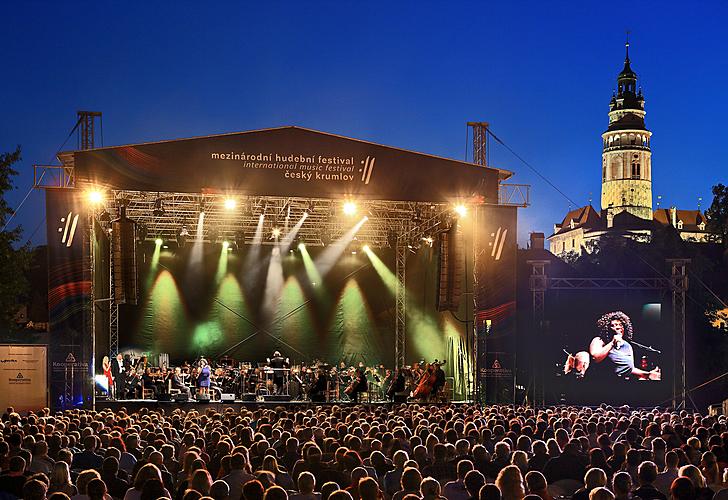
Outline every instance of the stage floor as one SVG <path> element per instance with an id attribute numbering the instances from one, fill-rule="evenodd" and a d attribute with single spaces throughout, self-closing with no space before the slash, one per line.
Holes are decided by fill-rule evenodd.
<path id="1" fill-rule="evenodd" d="M 209 407 L 217 411 L 222 411 L 227 408 L 232 408 L 237 411 L 244 408 L 249 409 L 283 407 L 292 409 L 301 408 L 309 408 L 319 406 L 353 406 L 358 403 L 348 401 L 332 402 L 288 401 L 244 401 L 240 400 L 223 402 L 216 401 L 206 402 L 191 401 L 183 402 L 133 399 L 135 400 L 97 400 L 95 404 L 96 410 L 110 410 L 115 412 L 124 408 L 126 412 L 136 412 L 143 408 L 158 410 L 173 411 L 178 408 L 187 411 L 194 410 L 203 411 Z M 402 403 L 385 402 L 363 402 L 357 404 L 369 406 L 389 406 Z M 449 404 L 466 404 L 471 402 L 465 401 L 454 401 Z M 423 404 L 415 401 L 406 404 Z M 426 403 L 429 404 L 442 404 L 440 403 Z"/>

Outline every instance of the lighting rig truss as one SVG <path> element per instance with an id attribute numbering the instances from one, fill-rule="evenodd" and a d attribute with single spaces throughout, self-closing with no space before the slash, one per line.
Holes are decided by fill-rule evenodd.
<path id="1" fill-rule="evenodd" d="M 357 240 L 374 248 L 395 247 L 397 239 L 405 238 L 410 246 L 449 227 L 453 205 L 442 202 L 408 202 L 373 200 L 352 200 L 356 206 L 356 214 L 345 215 L 343 207 L 347 199 L 332 199 L 260 196 L 250 197 L 234 194 L 174 193 L 117 190 L 106 197 L 104 209 L 115 219 L 121 205 L 126 207 L 126 216 L 138 223 L 142 239 L 151 240 L 161 238 L 167 241 L 175 241 L 184 227 L 188 242 L 194 241 L 201 212 L 204 212 L 202 235 L 205 242 L 240 241 L 241 235 L 247 244 L 252 244 L 261 215 L 265 215 L 261 244 L 274 244 L 276 239 L 271 237 L 274 228 L 281 229 L 281 238 L 306 214 L 306 219 L 297 234 L 297 240 L 311 246 L 327 244 L 339 238 L 364 217 L 368 218 L 357 233 Z M 226 204 L 226 200 L 235 200 L 233 208 L 231 203 Z"/>

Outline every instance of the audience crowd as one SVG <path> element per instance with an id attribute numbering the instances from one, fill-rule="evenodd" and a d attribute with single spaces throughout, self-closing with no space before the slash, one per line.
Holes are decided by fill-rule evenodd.
<path id="1" fill-rule="evenodd" d="M 0 421 L 0 499 L 154 500 L 164 498 L 179 500 L 521 500 L 668 500 L 728 500 L 728 430 L 726 418 L 691 413 L 606 407 L 594 408 L 564 407 L 535 410 L 525 407 L 460 405 L 433 406 L 413 404 L 390 406 L 339 406 L 233 409 L 169 410 L 144 408 L 137 412 L 72 410 L 54 414 L 47 409 L 21 416 L 9 407 Z"/>

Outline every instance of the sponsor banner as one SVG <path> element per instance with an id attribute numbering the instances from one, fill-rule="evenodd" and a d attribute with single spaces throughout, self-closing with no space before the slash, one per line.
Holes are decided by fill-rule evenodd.
<path id="1" fill-rule="evenodd" d="M 484 397 L 485 402 L 493 404 L 513 403 L 514 393 L 513 394 L 514 376 L 514 354 L 506 352 L 494 352 L 496 351 L 485 352 L 479 351 L 478 356 L 478 382 L 481 389 L 481 397 Z"/>
<path id="2" fill-rule="evenodd" d="M 459 197 L 482 196 L 486 202 L 497 203 L 498 170 L 459 161 L 437 157 L 296 127 L 282 128 L 74 152 L 76 180 L 102 184 L 119 189 L 174 192 L 192 192 L 224 190 L 235 190 L 249 195 L 290 196 L 318 198 L 353 196 L 370 199 L 405 201 L 451 201 Z"/>
<path id="3" fill-rule="evenodd" d="M 0 408 L 12 407 L 17 411 L 37 410 L 46 407 L 48 402 L 47 345 L 19 345 L 1 344 L 0 349 Z"/>
<path id="4" fill-rule="evenodd" d="M 93 367 L 89 365 L 92 359 L 91 296 L 88 214 L 82 192 L 71 190 L 46 190 L 49 292 L 49 335 L 52 340 L 49 345 L 50 377 L 50 404 L 53 409 L 63 409 L 91 404 L 93 395 Z"/>

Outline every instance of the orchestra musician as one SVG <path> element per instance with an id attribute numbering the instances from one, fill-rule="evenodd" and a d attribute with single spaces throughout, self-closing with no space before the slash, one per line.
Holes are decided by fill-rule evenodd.
<path id="1" fill-rule="evenodd" d="M 345 392 L 352 400 L 358 403 L 360 394 L 368 390 L 368 384 L 366 376 L 366 370 L 362 363 L 360 363 L 353 376 L 352 380 L 347 388 Z"/>
<path id="2" fill-rule="evenodd" d="M 404 373 L 404 370 L 398 368 L 394 373 L 390 375 L 389 380 L 389 384 L 386 390 L 386 396 L 390 401 L 394 401 L 397 394 L 404 392 L 406 388 L 406 381 Z"/>
<path id="3" fill-rule="evenodd" d="M 325 371 L 323 369 L 319 368 L 316 373 L 316 377 L 309 389 L 308 394 L 312 402 L 321 402 L 325 401 L 325 393 L 327 386 L 327 379 Z"/>
<path id="4" fill-rule="evenodd" d="M 176 367 L 173 372 L 170 372 L 170 376 L 171 386 L 172 389 L 180 390 L 183 394 L 187 394 L 186 395 L 189 400 L 191 397 L 191 392 L 189 387 L 183 382 L 182 375 L 182 371 L 180 367 Z"/>

